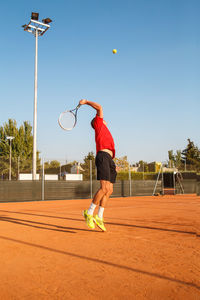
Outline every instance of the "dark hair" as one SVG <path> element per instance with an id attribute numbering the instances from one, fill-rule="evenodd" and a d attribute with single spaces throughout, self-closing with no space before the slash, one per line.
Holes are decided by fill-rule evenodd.
<path id="1" fill-rule="evenodd" d="M 94 130 L 94 122 L 95 118 L 93 118 L 91 122 L 91 125 Z"/>

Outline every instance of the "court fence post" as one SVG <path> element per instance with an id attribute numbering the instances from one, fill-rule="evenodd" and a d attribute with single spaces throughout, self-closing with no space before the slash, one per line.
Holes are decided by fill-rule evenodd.
<path id="1" fill-rule="evenodd" d="M 42 201 L 44 201 L 44 182 L 45 178 L 44 169 L 44 157 L 42 160 Z"/>
<path id="2" fill-rule="evenodd" d="M 131 176 L 130 163 L 129 165 L 129 194 L 130 198 L 132 194 L 132 189 L 131 180 Z"/>

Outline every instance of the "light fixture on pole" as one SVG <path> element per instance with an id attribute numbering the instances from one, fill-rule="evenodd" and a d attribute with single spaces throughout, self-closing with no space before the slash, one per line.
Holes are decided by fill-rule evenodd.
<path id="1" fill-rule="evenodd" d="M 36 145 L 37 137 L 37 76 L 38 56 L 38 36 L 42 36 L 50 27 L 49 23 L 53 21 L 49 18 L 43 19 L 42 22 L 38 22 L 39 17 L 39 13 L 33 12 L 32 11 L 31 19 L 29 23 L 22 26 L 25 29 L 23 30 L 32 33 L 35 37 L 35 66 L 34 87 L 34 111 L 33 132 L 33 174 L 32 179 L 36 181 L 36 157 L 37 149 Z"/>
<path id="2" fill-rule="evenodd" d="M 10 159 L 9 168 L 9 180 L 11 180 L 11 146 L 12 140 L 15 138 L 12 136 L 7 136 L 6 139 L 10 141 L 10 157 L 9 161 Z"/>

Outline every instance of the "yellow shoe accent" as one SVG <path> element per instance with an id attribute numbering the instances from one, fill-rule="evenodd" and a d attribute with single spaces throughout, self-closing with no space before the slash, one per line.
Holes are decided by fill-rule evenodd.
<path id="1" fill-rule="evenodd" d="M 97 215 L 93 218 L 94 220 L 94 221 L 99 228 L 103 231 L 106 231 L 106 229 L 104 225 L 104 220 L 98 217 L 98 215 Z"/>
<path id="2" fill-rule="evenodd" d="M 85 219 L 87 225 L 90 229 L 94 229 L 95 227 L 95 225 L 93 221 L 93 216 L 92 215 L 88 215 L 88 210 L 84 210 L 83 213 L 83 215 Z"/>

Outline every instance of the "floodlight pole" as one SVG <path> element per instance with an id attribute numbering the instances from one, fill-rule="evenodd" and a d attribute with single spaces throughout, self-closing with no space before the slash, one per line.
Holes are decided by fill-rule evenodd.
<path id="1" fill-rule="evenodd" d="M 35 66 L 34 87 L 34 106 L 33 127 L 33 164 L 32 179 L 36 181 L 37 161 L 37 147 L 36 143 L 37 139 L 37 81 L 38 61 L 38 36 L 42 36 L 50 27 L 49 23 L 53 21 L 49 18 L 43 19 L 42 22 L 38 21 L 39 15 L 39 13 L 32 13 L 30 22 L 27 24 L 23 25 L 24 31 L 31 33 L 35 36 Z"/>
<path id="2" fill-rule="evenodd" d="M 35 33 L 35 69 L 34 88 L 34 113 L 33 132 L 33 166 L 32 179 L 35 180 L 36 180 L 36 176 L 37 156 L 37 142 L 36 144 L 37 138 L 37 85 L 38 61 L 38 31 L 36 28 Z"/>

